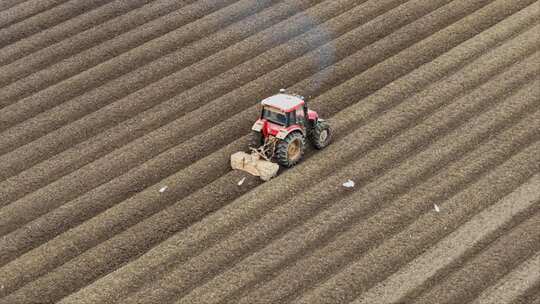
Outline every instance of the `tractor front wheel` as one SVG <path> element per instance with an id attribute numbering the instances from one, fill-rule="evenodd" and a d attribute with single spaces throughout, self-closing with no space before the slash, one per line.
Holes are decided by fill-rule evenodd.
<path id="1" fill-rule="evenodd" d="M 282 140 L 277 144 L 276 151 L 275 155 L 278 163 L 285 167 L 291 167 L 297 164 L 301 159 L 304 153 L 305 143 L 304 136 L 299 132 L 291 132 L 286 138 Z"/>
<path id="2" fill-rule="evenodd" d="M 331 131 L 330 126 L 325 122 L 327 121 L 319 120 L 314 127 L 311 138 L 311 141 L 313 145 L 316 149 L 322 149 L 327 146 L 330 142 L 331 138 Z"/>

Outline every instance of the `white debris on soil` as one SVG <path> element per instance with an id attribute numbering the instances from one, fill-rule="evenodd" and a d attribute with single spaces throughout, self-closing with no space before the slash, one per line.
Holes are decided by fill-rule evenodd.
<path id="1" fill-rule="evenodd" d="M 440 212 L 440 209 L 438 205 L 436 204 L 434 204 L 434 208 L 436 212 Z"/>
<path id="2" fill-rule="evenodd" d="M 243 177 L 237 184 L 239 185 L 237 186 L 240 186 L 245 182 L 246 178 L 247 177 Z"/>
<path id="3" fill-rule="evenodd" d="M 165 192 L 168 188 L 168 186 L 164 186 L 160 188 L 159 191 L 161 193 Z"/>
<path id="4" fill-rule="evenodd" d="M 354 181 L 353 181 L 349 179 L 347 182 L 343 183 L 343 186 L 347 188 L 351 188 L 355 186 L 355 185 Z"/>

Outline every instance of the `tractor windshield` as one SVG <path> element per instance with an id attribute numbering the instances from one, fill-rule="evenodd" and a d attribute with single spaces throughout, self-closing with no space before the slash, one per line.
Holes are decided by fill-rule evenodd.
<path id="1" fill-rule="evenodd" d="M 287 125 L 287 119 L 286 114 L 278 110 L 268 107 L 264 107 L 263 110 L 262 114 L 262 118 L 267 119 L 267 120 L 272 122 L 283 126 Z"/>

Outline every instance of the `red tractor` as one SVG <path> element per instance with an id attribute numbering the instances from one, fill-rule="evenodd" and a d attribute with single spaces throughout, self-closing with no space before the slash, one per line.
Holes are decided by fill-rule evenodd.
<path id="1" fill-rule="evenodd" d="M 251 155 L 241 152 L 234 154 L 231 158 L 231 164 L 233 168 L 247 171 L 262 178 L 267 180 L 276 174 L 279 167 L 275 164 L 269 165 L 269 161 L 275 160 L 278 164 L 284 167 L 292 167 L 300 161 L 304 153 L 306 140 L 310 142 L 315 149 L 322 149 L 329 144 L 331 137 L 331 130 L 326 121 L 320 119 L 315 111 L 308 109 L 307 105 L 302 96 L 287 94 L 282 89 L 279 94 L 264 99 L 261 103 L 262 107 L 259 117 L 253 126 L 250 143 Z"/>

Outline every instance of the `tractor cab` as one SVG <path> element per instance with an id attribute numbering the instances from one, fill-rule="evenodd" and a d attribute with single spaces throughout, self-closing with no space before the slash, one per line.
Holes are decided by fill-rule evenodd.
<path id="1" fill-rule="evenodd" d="M 306 130 L 311 125 L 317 121 L 317 112 L 306 109 L 308 108 L 302 96 L 292 95 L 281 93 L 267 98 L 261 101 L 262 108 L 259 119 L 257 121 L 254 126 L 254 130 L 262 132 L 265 136 L 269 135 L 276 136 L 280 131 L 288 133 L 294 130 L 297 130 L 305 134 Z"/>
<path id="2" fill-rule="evenodd" d="M 291 112 L 286 112 L 281 109 L 269 106 L 263 106 L 261 116 L 261 118 L 277 125 L 284 126 L 290 126 L 294 119 L 293 118 L 291 114 Z"/>
<path id="3" fill-rule="evenodd" d="M 290 127 L 299 124 L 297 117 L 303 117 L 305 109 L 304 108 L 305 103 L 304 100 L 296 96 L 285 94 L 277 94 L 265 99 L 261 102 L 262 110 L 260 119 L 268 122 L 270 126 L 275 125 L 273 129 L 281 127 L 289 128 Z"/>

